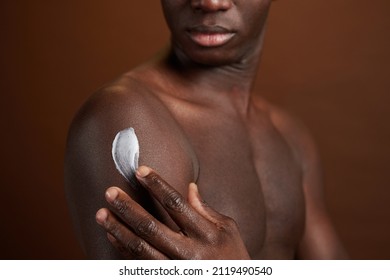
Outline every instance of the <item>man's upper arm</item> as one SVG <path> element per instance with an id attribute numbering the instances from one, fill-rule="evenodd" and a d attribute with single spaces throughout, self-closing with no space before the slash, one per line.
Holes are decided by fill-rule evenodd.
<path id="1" fill-rule="evenodd" d="M 301 259 L 346 259 L 347 255 L 341 243 L 330 218 L 327 211 L 324 199 L 324 195 L 323 184 L 320 160 L 315 145 L 309 136 L 304 136 L 303 144 L 305 149 L 302 151 L 303 177 L 303 189 L 305 198 L 306 216 L 304 233 L 299 247 L 297 257 Z"/>
<path id="2" fill-rule="evenodd" d="M 303 236 L 299 245 L 297 252 L 297 257 L 301 259 L 345 259 L 347 255 L 338 237 L 327 211 L 324 198 L 324 194 L 322 172 L 320 160 L 316 147 L 309 133 L 303 124 L 278 109 L 275 118 L 277 125 L 294 151 L 302 167 L 302 175 L 303 191 L 305 199 L 305 224 Z"/>
<path id="3" fill-rule="evenodd" d="M 108 207 L 104 194 L 106 189 L 111 186 L 118 186 L 128 193 L 136 200 L 154 214 L 160 214 L 159 218 L 165 219 L 164 213 L 158 213 L 161 209 L 155 207 L 155 203 L 144 190 L 135 189 L 129 185 L 116 169 L 111 154 L 112 143 L 116 134 L 120 131 L 129 127 L 134 127 L 140 144 L 140 165 L 148 165 L 158 172 L 173 186 L 183 192 L 188 184 L 194 180 L 194 170 L 186 141 L 170 115 L 155 98 L 145 97 L 138 94 L 129 94 L 126 89 L 113 87 L 102 91 L 85 104 L 77 115 L 70 129 L 68 137 L 65 161 L 65 185 L 68 203 L 78 239 L 89 258 L 108 259 L 121 257 L 107 240 L 105 231 L 98 226 L 95 220 L 96 211 L 103 207 Z"/>

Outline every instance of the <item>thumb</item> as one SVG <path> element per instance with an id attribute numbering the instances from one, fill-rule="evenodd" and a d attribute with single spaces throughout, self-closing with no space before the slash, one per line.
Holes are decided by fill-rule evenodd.
<path id="1" fill-rule="evenodd" d="M 188 193 L 188 201 L 191 206 L 202 216 L 213 223 L 216 223 L 224 216 L 210 207 L 201 197 L 199 193 L 198 187 L 195 183 L 191 183 L 189 184 Z"/>

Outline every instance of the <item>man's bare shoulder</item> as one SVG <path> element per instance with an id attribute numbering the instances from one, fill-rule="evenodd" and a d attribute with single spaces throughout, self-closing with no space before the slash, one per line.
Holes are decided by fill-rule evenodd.
<path id="1" fill-rule="evenodd" d="M 74 125 L 87 121 L 94 121 L 103 126 L 107 124 L 114 123 L 118 124 L 125 123 L 129 119 L 133 122 L 140 118 L 144 118 L 149 109 L 162 109 L 162 104 L 160 104 L 153 94 L 147 87 L 146 85 L 128 75 L 124 75 L 114 81 L 105 85 L 93 93 L 83 105 L 77 114 L 73 122 Z"/>
<path id="2" fill-rule="evenodd" d="M 276 105 L 270 103 L 266 100 L 266 105 L 271 121 L 275 127 L 280 133 L 290 147 L 303 169 L 306 169 L 308 165 L 310 165 L 314 163 L 317 164 L 319 160 L 316 146 L 312 136 L 308 129 L 302 121 L 297 117 Z"/>
<path id="3" fill-rule="evenodd" d="M 91 96 L 81 108 L 75 117 L 71 126 L 68 137 L 67 153 L 79 159 L 83 157 L 87 159 L 93 167 L 108 162 L 112 167 L 113 164 L 110 153 L 112 143 L 117 133 L 130 127 L 134 128 L 140 145 L 139 165 L 145 164 L 155 169 L 169 179 L 173 178 L 180 183 L 194 180 L 195 174 L 191 148 L 184 134 L 174 118 L 155 92 L 149 88 L 147 83 L 135 78 L 131 73 L 122 76 L 116 80 L 104 86 Z M 175 176 L 171 170 L 182 170 L 182 176 Z M 93 155 L 93 160 L 89 159 Z"/>

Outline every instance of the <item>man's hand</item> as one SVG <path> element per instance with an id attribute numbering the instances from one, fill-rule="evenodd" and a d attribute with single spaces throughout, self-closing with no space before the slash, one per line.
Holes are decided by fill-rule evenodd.
<path id="1" fill-rule="evenodd" d="M 113 208 L 116 216 L 109 210 L 104 208 L 99 210 L 96 215 L 96 220 L 107 232 L 108 239 L 126 257 L 132 259 L 249 259 L 249 255 L 240 236 L 238 228 L 234 220 L 217 212 L 205 204 L 199 195 L 197 185 L 193 183 L 189 184 L 188 199 L 184 199 L 181 194 L 168 184 L 157 174 L 149 168 L 144 166 L 139 168 L 136 174 L 137 178 L 153 197 L 160 203 L 180 229 L 179 233 L 173 231 L 150 214 L 141 206 L 120 189 L 115 187 L 109 188 L 106 193 L 106 199 Z"/>

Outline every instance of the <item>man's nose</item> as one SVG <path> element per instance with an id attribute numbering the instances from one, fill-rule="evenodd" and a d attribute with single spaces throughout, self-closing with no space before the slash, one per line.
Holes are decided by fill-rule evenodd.
<path id="1" fill-rule="evenodd" d="M 201 10 L 205 12 L 210 12 L 225 11 L 230 9 L 233 5 L 233 0 L 191 0 L 191 4 L 192 8 L 197 10 Z"/>

